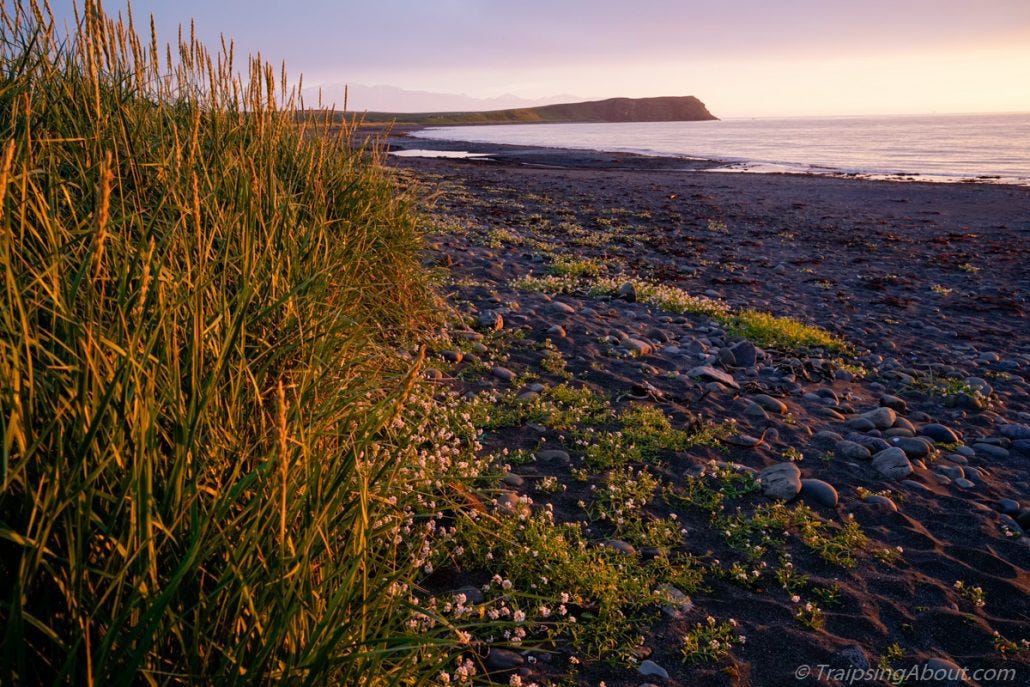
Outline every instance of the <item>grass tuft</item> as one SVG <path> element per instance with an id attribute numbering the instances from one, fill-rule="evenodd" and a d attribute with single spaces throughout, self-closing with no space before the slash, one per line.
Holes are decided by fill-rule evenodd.
<path id="1" fill-rule="evenodd" d="M 412 412 L 418 363 L 396 355 L 424 332 L 434 317 L 429 283 L 419 264 L 420 240 L 410 208 L 376 163 L 377 151 L 351 148 L 349 130 L 310 118 L 299 123 L 285 75 L 254 58 L 237 67 L 232 44 L 211 53 L 187 32 L 165 55 L 155 35 L 138 36 L 131 19 L 111 21 L 96 1 L 85 1 L 76 35 L 62 36 L 44 3 L 5 1 L 0 16 L 0 442 L 0 624 L 0 682 L 7 684 L 79 684 L 309 682 L 341 684 L 409 684 L 447 652 L 425 650 L 447 633 L 414 634 L 404 624 L 412 608 L 405 590 L 420 574 L 422 536 L 399 536 L 423 512 L 420 475 L 408 466 L 434 463 L 437 439 L 422 437 L 429 411 Z M 448 452 L 463 441 L 450 436 Z"/>

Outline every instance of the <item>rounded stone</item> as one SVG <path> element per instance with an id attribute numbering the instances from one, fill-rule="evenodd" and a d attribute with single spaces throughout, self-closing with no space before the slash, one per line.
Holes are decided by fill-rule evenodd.
<path id="1" fill-rule="evenodd" d="M 512 671 L 524 665 L 525 661 L 524 657 L 516 652 L 510 650 L 497 648 L 491 648 L 486 659 L 486 667 L 492 672 L 497 672 Z"/>
<path id="2" fill-rule="evenodd" d="M 622 540 L 612 539 L 601 542 L 601 546 L 611 549 L 619 553 L 630 556 L 636 556 L 636 548 L 631 544 Z"/>
<path id="3" fill-rule="evenodd" d="M 937 443 L 950 444 L 956 444 L 960 442 L 959 436 L 950 428 L 944 425 L 936 423 L 925 424 L 919 431 L 923 435 L 929 437 Z"/>
<path id="4" fill-rule="evenodd" d="M 735 366 L 743 368 L 748 368 L 752 367 L 756 364 L 758 357 L 758 349 L 751 343 L 747 341 L 742 341 L 731 348 L 735 361 Z"/>
<path id="5" fill-rule="evenodd" d="M 796 497 L 801 490 L 800 469 L 792 462 L 783 462 L 765 468 L 760 471 L 758 478 L 763 490 L 763 494 L 771 498 L 788 501 Z"/>
<path id="6" fill-rule="evenodd" d="M 860 460 L 869 460 L 871 456 L 870 450 L 864 446 L 853 441 L 843 440 L 838 443 L 835 448 L 835 454 L 843 460 L 855 461 Z"/>
<path id="7" fill-rule="evenodd" d="M 478 323 L 481 328 L 491 331 L 498 331 L 504 328 L 504 321 L 502 315 L 498 312 L 494 310 L 486 310 L 479 313 L 478 318 Z"/>
<path id="8" fill-rule="evenodd" d="M 639 674 L 643 676 L 655 676 L 665 680 L 671 679 L 667 670 L 650 659 L 642 661 L 638 669 Z"/>
<path id="9" fill-rule="evenodd" d="M 884 496 L 876 494 L 872 494 L 864 498 L 864 503 L 886 509 L 892 511 L 898 511 L 897 506 L 893 500 Z"/>
<path id="10" fill-rule="evenodd" d="M 892 437 L 889 442 L 894 446 L 903 450 L 910 459 L 923 458 L 927 457 L 930 453 L 931 447 L 928 442 L 917 438 L 903 437 Z"/>
<path id="11" fill-rule="evenodd" d="M 537 460 L 546 463 L 553 463 L 562 466 L 567 466 L 571 464 L 571 458 L 569 453 L 560 449 L 547 449 L 536 452 L 535 456 Z"/>
<path id="12" fill-rule="evenodd" d="M 989 458 L 996 459 L 1004 459 L 1009 457 L 1009 451 L 1002 447 L 991 444 L 983 443 L 974 443 L 972 447 L 976 454 Z"/>
<path id="13" fill-rule="evenodd" d="M 618 297 L 629 302 L 636 302 L 637 298 L 637 292 L 635 286 L 632 282 L 625 282 L 618 287 L 617 294 Z"/>
<path id="14" fill-rule="evenodd" d="M 516 374 L 511 370 L 505 367 L 497 366 L 492 369 L 493 376 L 504 381 L 510 382 L 516 378 Z"/>
<path id="15" fill-rule="evenodd" d="M 900 480 L 905 478 L 913 472 L 913 467 L 911 462 L 902 449 L 896 447 L 892 447 L 876 453 L 872 459 L 873 467 L 883 476 L 889 479 Z"/>
<path id="16" fill-rule="evenodd" d="M 823 480 L 815 479 L 801 479 L 802 487 L 800 493 L 801 498 L 807 502 L 826 507 L 835 507 L 838 502 L 838 492 L 833 486 Z"/>
<path id="17" fill-rule="evenodd" d="M 847 424 L 848 428 L 861 432 L 866 432 L 877 428 L 875 424 L 871 419 L 863 416 L 859 416 L 848 421 Z"/>
<path id="18" fill-rule="evenodd" d="M 879 398 L 880 406 L 889 408 L 897 412 L 904 413 L 907 409 L 907 402 L 896 396 L 885 394 Z"/>
<path id="19" fill-rule="evenodd" d="M 766 394 L 757 394 L 750 399 L 766 411 L 785 416 L 788 412 L 788 408 L 786 404 L 775 398 Z"/>
<path id="20" fill-rule="evenodd" d="M 1018 514 L 1020 507 L 1018 501 L 1008 498 L 1002 498 L 997 503 L 997 509 L 1002 513 L 1010 516 Z"/>
<path id="21" fill-rule="evenodd" d="M 858 418 L 864 418 L 870 421 L 876 429 L 884 430 L 893 426 L 897 419 L 897 414 L 893 409 L 886 407 L 881 407 L 862 414 Z"/>
<path id="22" fill-rule="evenodd" d="M 856 432 L 852 432 L 845 436 L 845 439 L 859 444 L 867 448 L 872 452 L 876 452 L 884 450 L 892 446 L 882 438 L 861 434 Z"/>

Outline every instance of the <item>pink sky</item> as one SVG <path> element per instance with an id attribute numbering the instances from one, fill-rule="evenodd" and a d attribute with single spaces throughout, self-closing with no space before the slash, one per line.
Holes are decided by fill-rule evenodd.
<path id="1" fill-rule="evenodd" d="M 235 39 L 240 52 L 258 52 L 277 62 L 284 59 L 291 75 L 305 74 L 305 85 L 328 84 L 330 98 L 342 101 L 341 84 L 386 84 L 406 89 L 489 97 L 509 93 L 533 99 L 567 93 L 586 98 L 697 94 L 718 116 L 1017 111 L 1030 111 L 1030 0 L 444 0 L 299 0 L 295 3 L 267 0 L 140 0 L 132 4 L 138 18 L 154 12 L 162 38 L 174 40 L 176 25 L 195 16 L 200 36 L 213 45 L 221 32 Z M 70 1 L 54 0 L 55 9 L 66 16 Z M 376 103 L 351 103 L 359 109 L 376 109 Z M 121 4 L 108 0 L 106 10 L 116 12 Z"/>

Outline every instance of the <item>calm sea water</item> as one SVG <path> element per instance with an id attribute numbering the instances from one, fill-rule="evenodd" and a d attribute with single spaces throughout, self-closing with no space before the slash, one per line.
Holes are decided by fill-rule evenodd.
<path id="1" fill-rule="evenodd" d="M 1026 114 L 730 119 L 706 122 L 498 125 L 432 128 L 415 133 L 421 138 L 611 151 L 725 161 L 723 171 L 834 173 L 854 173 L 876 177 L 911 176 L 938 181 L 959 181 L 974 178 L 990 181 L 1030 185 L 1030 113 Z"/>

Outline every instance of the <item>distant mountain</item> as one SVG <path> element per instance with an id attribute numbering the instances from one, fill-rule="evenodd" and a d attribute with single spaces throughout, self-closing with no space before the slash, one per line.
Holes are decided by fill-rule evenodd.
<path id="1" fill-rule="evenodd" d="M 709 112 L 703 102 L 693 96 L 673 96 L 669 97 L 635 98 L 615 98 L 597 101 L 557 104 L 535 107 L 485 111 L 406 113 L 388 112 L 367 112 L 364 117 L 365 121 L 374 122 L 394 121 L 406 123 L 434 125 L 529 123 L 689 121 L 714 120 L 718 119 Z"/>
<path id="2" fill-rule="evenodd" d="M 332 83 L 313 88 L 305 88 L 303 92 L 305 103 L 309 108 L 317 105 L 320 87 L 323 106 L 335 105 L 336 110 L 343 110 L 345 86 L 347 91 L 347 110 L 353 112 L 375 111 L 382 112 L 441 112 L 494 110 L 533 107 L 562 103 L 581 101 L 579 97 L 567 94 L 537 99 L 528 99 L 509 94 L 488 98 L 479 98 L 461 94 L 453 94 L 423 91 L 408 90 L 386 85 L 374 85 Z"/>

